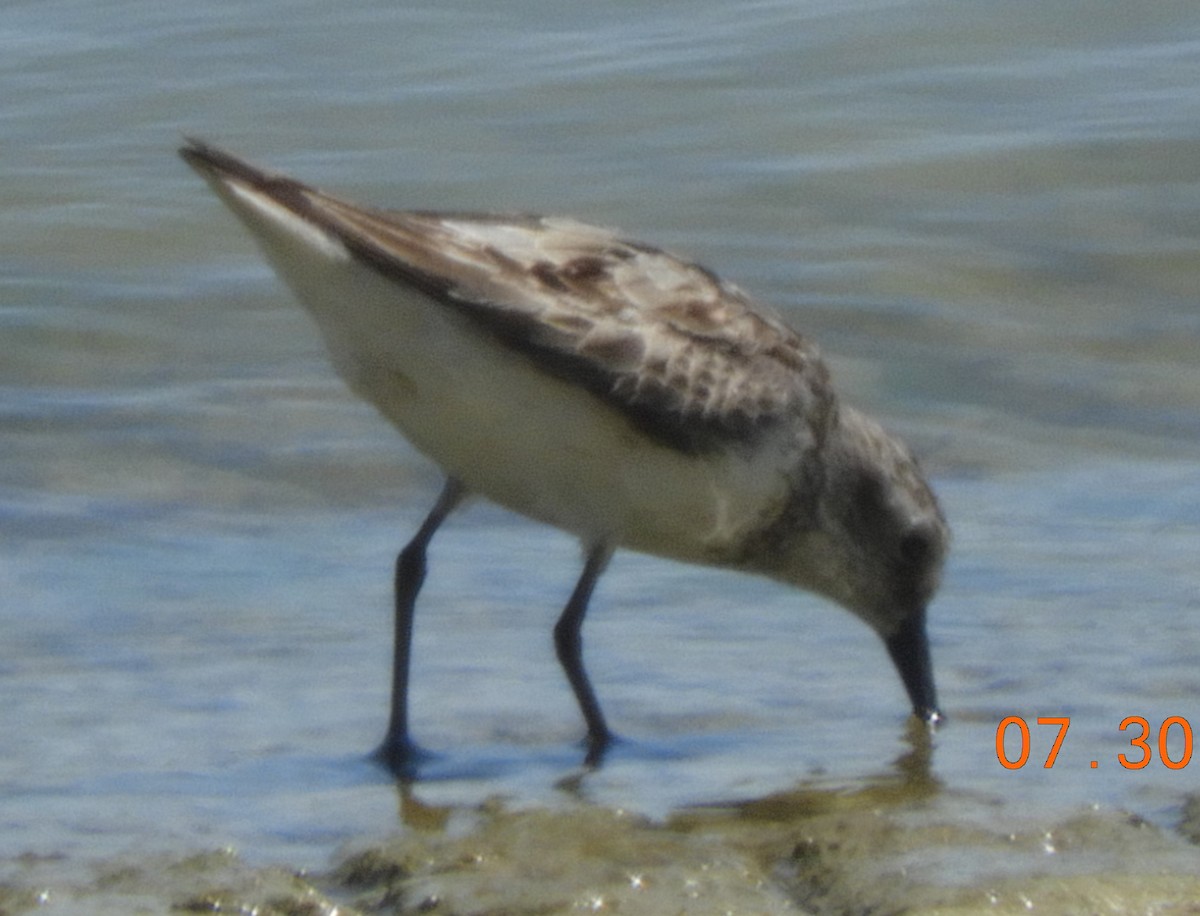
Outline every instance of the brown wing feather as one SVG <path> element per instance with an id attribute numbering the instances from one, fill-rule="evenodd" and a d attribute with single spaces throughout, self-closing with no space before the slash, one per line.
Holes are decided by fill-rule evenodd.
<path id="1" fill-rule="evenodd" d="M 581 383 L 628 415 L 640 427 L 679 446 L 701 450 L 716 440 L 751 438 L 782 421 L 803 417 L 815 438 L 822 438 L 831 408 L 827 369 L 814 346 L 711 272 L 648 246 L 623 240 L 610 231 L 565 220 L 531 216 L 495 216 L 367 211 L 322 195 L 314 203 L 356 253 L 451 302 L 553 374 Z"/>
<path id="2" fill-rule="evenodd" d="M 813 345 L 710 271 L 643 244 L 627 241 L 610 231 L 568 220 L 531 216 L 382 211 L 360 207 L 286 177 L 258 169 L 215 148 L 196 143 L 188 153 L 272 196 L 276 201 L 337 236 L 355 256 L 447 303 L 550 374 L 584 386 L 627 416 L 640 429 L 675 446 L 694 451 L 754 438 L 782 423 L 805 422 L 814 439 L 822 439 L 833 409 L 826 367 Z"/>

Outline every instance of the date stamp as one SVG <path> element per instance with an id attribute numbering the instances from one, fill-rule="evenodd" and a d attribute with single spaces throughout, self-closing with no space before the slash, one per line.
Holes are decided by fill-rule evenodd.
<path id="1" fill-rule="evenodd" d="M 1185 768 L 1191 761 L 1193 749 L 1193 734 L 1189 721 L 1181 716 L 1169 716 L 1155 729 L 1144 716 L 1129 716 L 1122 720 L 1118 728 L 1130 746 L 1116 755 L 1117 763 L 1125 769 L 1137 770 L 1147 767 L 1155 757 L 1168 769 L 1177 770 Z M 1022 716 L 1010 715 L 1001 720 L 996 730 L 995 747 L 998 760 L 1001 766 L 1009 770 L 1022 769 L 1028 761 L 1031 753 L 1031 729 Z M 1048 716 L 1035 718 L 1036 726 L 1056 726 L 1057 730 L 1042 767 L 1047 769 L 1052 768 L 1057 760 L 1070 726 L 1070 717 Z M 1100 760 L 1092 760 L 1089 765 L 1091 769 L 1098 769 Z M 1014 740 L 1010 736 L 1014 731 L 1018 739 Z M 1169 745 L 1169 741 L 1174 741 L 1174 751 Z"/>

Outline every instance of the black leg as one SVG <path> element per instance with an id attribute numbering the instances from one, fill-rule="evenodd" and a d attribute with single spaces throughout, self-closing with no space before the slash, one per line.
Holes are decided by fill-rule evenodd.
<path id="1" fill-rule="evenodd" d="M 558 659 L 572 688 L 587 725 L 587 754 L 584 761 L 590 766 L 599 765 L 612 738 L 584 667 L 582 657 L 581 628 L 595 584 L 606 567 L 613 552 L 609 545 L 605 544 L 590 549 L 580 578 L 554 629 L 554 639 Z"/>
<path id="2" fill-rule="evenodd" d="M 377 759 L 394 772 L 401 774 L 409 771 L 417 751 L 408 734 L 407 696 L 414 610 L 417 597 L 425 577 L 426 567 L 426 548 L 441 524 L 465 496 L 465 487 L 452 476 L 447 481 L 435 505 L 413 538 L 398 555 L 395 568 L 395 623 L 393 677 L 390 720 L 384 740 L 376 752 Z"/>

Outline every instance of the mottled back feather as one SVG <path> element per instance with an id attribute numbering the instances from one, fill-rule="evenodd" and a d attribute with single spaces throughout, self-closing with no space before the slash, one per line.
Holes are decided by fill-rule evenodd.
<path id="1" fill-rule="evenodd" d="M 815 347 L 737 289 L 703 268 L 646 245 L 622 239 L 612 231 L 564 219 L 536 216 L 387 211 L 360 207 L 289 178 L 262 171 L 232 157 L 222 167 L 341 240 L 356 257 L 444 302 L 549 374 L 581 385 L 625 415 L 642 431 L 679 448 L 698 452 L 739 440 L 751 442 L 780 424 L 802 417 L 816 441 L 822 440 L 831 416 L 832 399 L 827 370 Z M 201 153 L 215 159 L 223 154 L 207 146 Z"/>

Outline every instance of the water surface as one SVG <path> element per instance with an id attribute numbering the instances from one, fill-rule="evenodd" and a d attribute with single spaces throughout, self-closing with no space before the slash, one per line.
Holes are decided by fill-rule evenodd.
<path id="1" fill-rule="evenodd" d="M 4 181 L 0 186 L 0 717 L 0 858 L 65 855 L 67 864 L 148 851 L 182 855 L 232 844 L 248 863 L 324 867 L 342 846 L 400 834 L 394 787 L 364 759 L 386 721 L 390 562 L 437 492 L 436 473 L 333 376 L 312 328 L 220 205 L 173 154 L 183 132 L 196 133 L 352 197 L 393 206 L 554 211 L 598 222 L 694 256 L 774 305 L 823 346 L 845 398 L 881 416 L 923 456 L 955 531 L 954 553 L 930 620 L 941 695 L 949 717 L 926 767 L 939 816 L 957 824 L 1126 810 L 1169 833 L 1185 820 L 1198 766 L 1122 768 L 1123 718 L 1185 716 L 1198 729 L 1199 458 L 1200 15 L 1190 3 L 1134 5 L 894 2 L 610 5 L 356 4 L 59 3 L 11 5 L 0 28 Z M 437 539 L 418 624 L 413 700 L 418 738 L 441 753 L 418 792 L 425 803 L 470 809 L 492 796 L 538 810 L 582 802 L 668 819 L 683 806 L 762 798 L 797 789 L 856 793 L 896 778 L 912 751 L 902 691 L 876 639 L 850 616 L 769 583 L 622 554 L 602 583 L 586 631 L 589 668 L 613 724 L 627 739 L 605 769 L 578 780 L 580 721 L 551 653 L 549 629 L 578 572 L 578 549 L 565 537 L 481 505 L 456 518 Z M 1043 769 L 1050 733 L 1034 727 L 1030 763 L 1010 772 L 996 762 L 995 727 L 1006 715 L 1071 717 L 1056 766 Z M 965 872 L 986 871 L 992 854 L 981 850 Z"/>

